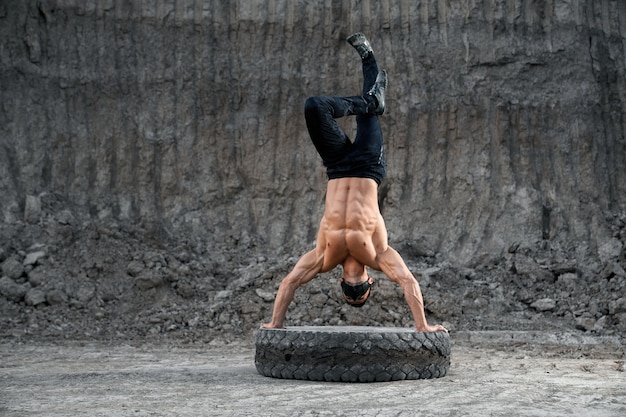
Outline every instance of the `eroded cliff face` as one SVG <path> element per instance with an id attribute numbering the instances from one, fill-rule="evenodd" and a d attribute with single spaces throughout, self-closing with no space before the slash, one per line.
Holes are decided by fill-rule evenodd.
<path id="1" fill-rule="evenodd" d="M 359 60 L 344 38 L 355 30 L 369 35 L 380 63 L 390 75 L 387 112 L 382 119 L 389 169 L 379 200 L 394 243 L 413 245 L 465 263 L 543 240 L 575 250 L 583 260 L 611 237 L 610 220 L 626 206 L 624 110 L 626 7 L 621 1 L 470 1 L 216 2 L 158 1 L 5 1 L 0 7 L 2 39 L 1 210 L 4 222 L 23 221 L 28 201 L 50 200 L 80 217 L 154 223 L 167 234 L 195 233 L 210 241 L 255 239 L 272 250 L 295 252 L 312 244 L 323 205 L 325 171 L 307 135 L 302 116 L 303 101 L 311 94 L 349 95 L 358 92 L 360 84 Z"/>
<path id="2" fill-rule="evenodd" d="M 324 203 L 325 171 L 304 126 L 303 105 L 308 95 L 357 95 L 361 86 L 360 61 L 344 39 L 352 32 L 365 31 L 390 79 L 386 112 L 382 119 L 389 174 L 380 189 L 380 205 L 388 227 L 391 244 L 400 251 L 422 286 L 429 320 L 442 321 L 451 329 L 576 329 L 622 335 L 626 326 L 626 179 L 625 89 L 626 3 L 620 0 L 372 1 L 311 1 L 55 0 L 27 1 L 3 0 L 0 9 L 0 335 L 114 339 L 159 338 L 192 341 L 247 335 L 270 317 L 274 291 L 297 257 L 313 245 Z M 411 326 L 411 317 L 399 289 L 374 271 L 378 285 L 370 303 L 358 311 L 345 306 L 338 291 L 338 268 L 299 291 L 288 315 L 288 324 L 347 324 Z M 342 120 L 343 127 L 352 132 L 354 120 Z"/>

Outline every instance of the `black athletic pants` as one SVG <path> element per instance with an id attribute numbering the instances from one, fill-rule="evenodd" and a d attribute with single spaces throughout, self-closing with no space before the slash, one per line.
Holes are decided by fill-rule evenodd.
<path id="1" fill-rule="evenodd" d="M 378 71 L 378 67 L 373 54 L 361 62 L 364 78 L 362 96 L 335 97 L 325 96 L 308 97 L 305 106 L 305 116 L 309 134 L 327 169 L 328 179 L 347 177 L 358 177 L 373 178 L 379 185 L 385 176 L 385 162 L 383 146 L 383 137 L 378 117 L 374 112 L 376 105 L 374 98 L 365 94 L 374 86 Z M 351 141 L 344 131 L 340 128 L 335 119 L 352 115 L 356 115 L 357 130 L 354 142 Z"/>

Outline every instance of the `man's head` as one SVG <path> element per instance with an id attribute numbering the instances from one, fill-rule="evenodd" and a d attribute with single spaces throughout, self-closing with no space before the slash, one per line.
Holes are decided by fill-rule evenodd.
<path id="1" fill-rule="evenodd" d="M 367 274 L 365 266 L 350 255 L 342 264 L 344 275 L 340 280 L 340 282 L 344 298 L 347 303 L 355 307 L 360 307 L 365 304 L 371 292 L 371 286 L 374 281 Z"/>
<path id="2" fill-rule="evenodd" d="M 367 280 L 358 284 L 351 284 L 346 282 L 345 278 L 341 278 L 340 282 L 344 298 L 348 304 L 354 307 L 362 307 L 366 302 L 371 292 L 371 286 L 373 283 L 373 279 L 368 276 Z"/>

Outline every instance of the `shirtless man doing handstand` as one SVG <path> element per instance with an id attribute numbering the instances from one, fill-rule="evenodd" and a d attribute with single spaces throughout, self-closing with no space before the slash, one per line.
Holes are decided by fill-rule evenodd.
<path id="1" fill-rule="evenodd" d="M 429 325 L 425 317 L 422 294 L 418 283 L 398 253 L 388 245 L 387 231 L 378 204 L 378 187 L 385 176 L 385 162 L 383 150 L 383 139 L 378 117 L 384 112 L 385 106 L 384 96 L 387 83 L 387 76 L 384 70 L 379 72 L 370 43 L 362 33 L 349 36 L 347 40 L 361 56 L 364 80 L 362 96 L 334 97 L 321 96 L 309 98 L 305 105 L 305 117 L 310 136 L 327 169 L 328 180 L 324 214 L 318 232 L 316 247 L 301 257 L 293 269 L 281 282 L 276 298 L 271 323 L 262 324 L 262 328 L 283 328 L 287 308 L 294 297 L 296 289 L 312 280 L 318 273 L 327 272 L 341 264 L 344 274 L 340 281 L 345 300 L 354 307 L 361 307 L 370 295 L 373 280 L 367 275 L 366 266 L 384 273 L 387 277 L 401 286 L 414 319 L 417 332 L 447 331 L 442 325 Z M 338 125 L 335 118 L 356 115 L 357 133 L 353 143 L 348 137 Z"/>

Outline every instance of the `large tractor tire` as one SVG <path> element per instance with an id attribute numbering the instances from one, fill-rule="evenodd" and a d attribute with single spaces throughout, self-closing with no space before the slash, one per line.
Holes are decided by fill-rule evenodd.
<path id="1" fill-rule="evenodd" d="M 352 326 L 302 326 L 283 329 L 260 329 L 256 337 L 255 365 L 261 375 L 277 378 L 322 381 L 363 382 L 437 378 L 445 376 L 450 366 L 450 342 L 448 333 L 442 331 L 429 333 L 418 332 L 413 329 L 404 328 Z"/>

